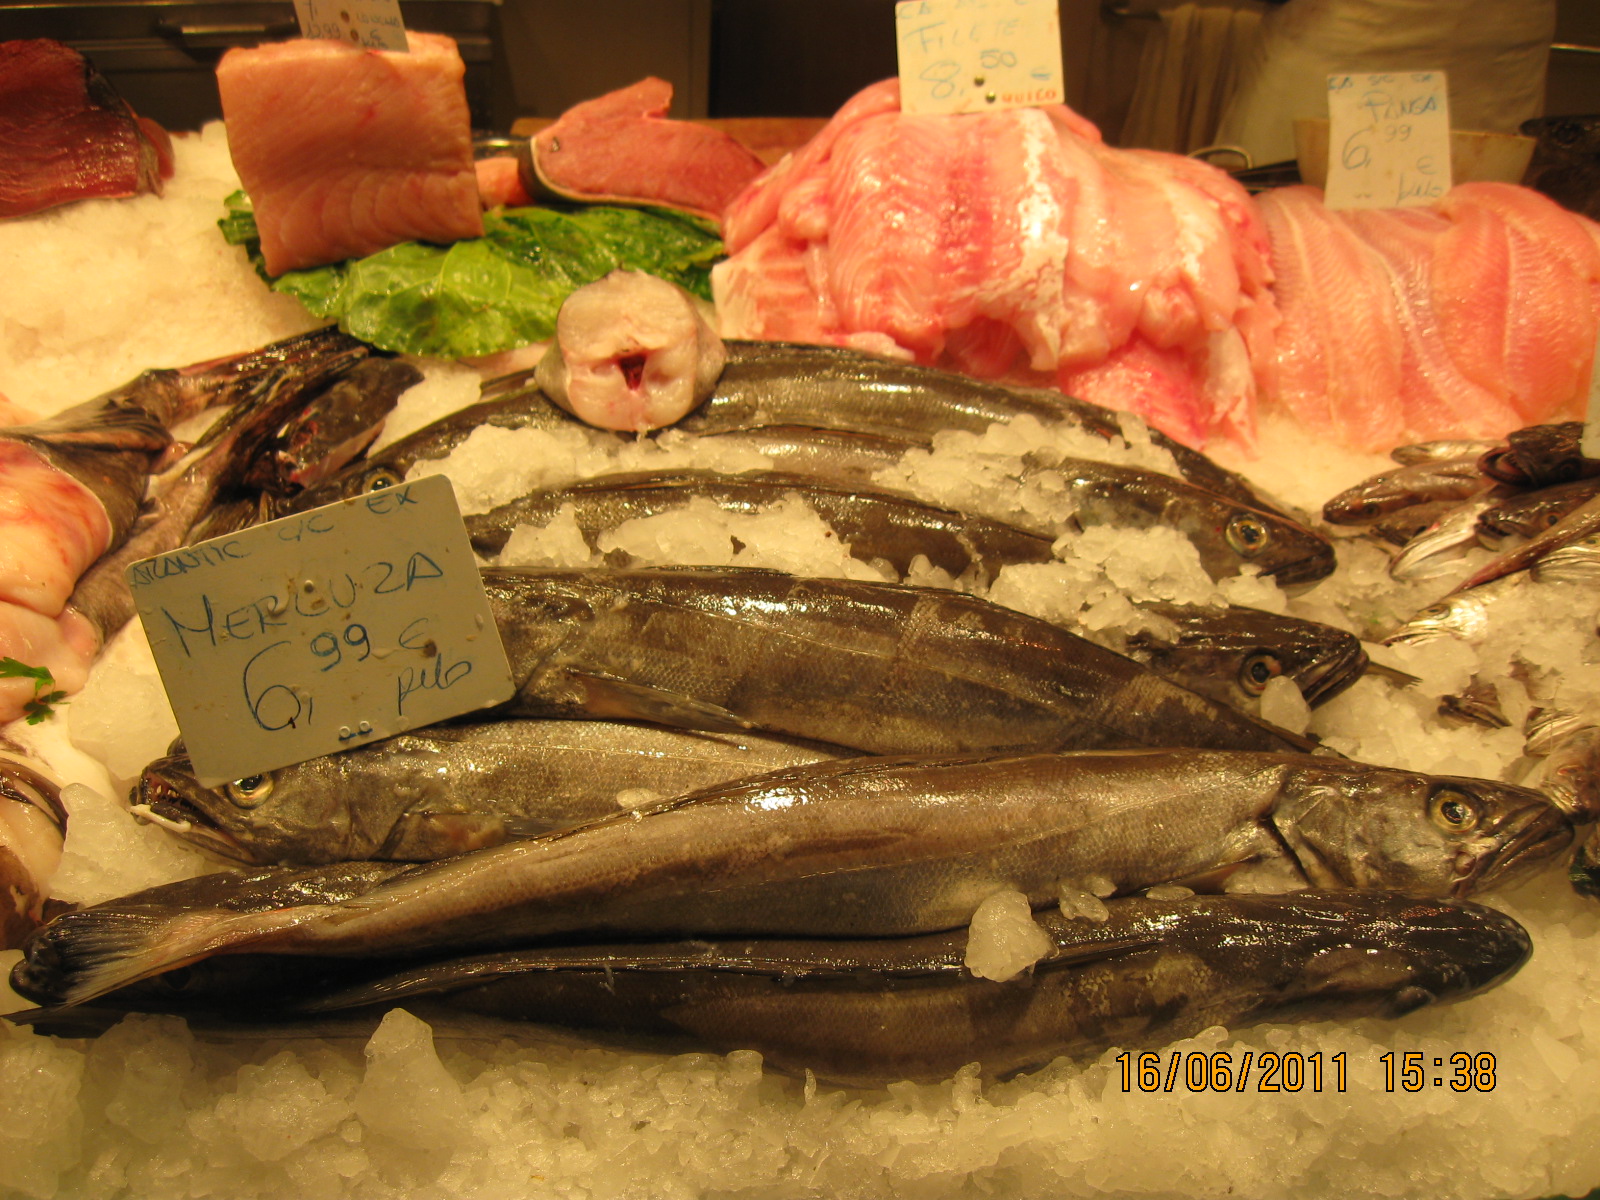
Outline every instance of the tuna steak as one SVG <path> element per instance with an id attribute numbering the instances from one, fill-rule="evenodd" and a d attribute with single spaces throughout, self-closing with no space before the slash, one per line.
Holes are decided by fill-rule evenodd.
<path id="1" fill-rule="evenodd" d="M 574 106 L 530 141 L 530 167 L 523 181 L 531 193 L 545 192 L 569 199 L 591 202 L 658 204 L 718 219 L 731 200 L 764 169 L 761 159 L 730 135 L 700 124 L 665 119 L 673 94 L 671 83 L 649 76 L 635 84 Z"/>
<path id="2" fill-rule="evenodd" d="M 409 53 L 367 50 L 324 39 L 304 39 L 228 51 L 217 68 L 217 80 L 234 164 L 253 204 L 268 274 L 369 255 L 408 240 L 450 242 L 483 234 L 462 60 L 451 38 L 409 31 Z"/>
<path id="3" fill-rule="evenodd" d="M 20 216 L 84 198 L 117 198 L 162 191 L 162 180 L 172 174 L 171 148 L 165 132 L 156 123 L 139 119 L 110 84 L 79 52 L 50 38 L 0 42 L 0 217 Z"/>

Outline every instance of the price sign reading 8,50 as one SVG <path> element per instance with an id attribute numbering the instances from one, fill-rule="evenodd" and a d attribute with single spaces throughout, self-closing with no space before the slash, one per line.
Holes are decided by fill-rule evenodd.
<path id="1" fill-rule="evenodd" d="M 1057 0 L 902 0 L 896 6 L 896 26 L 902 111 L 919 114 L 975 112 L 1064 101 Z"/>
<path id="2" fill-rule="evenodd" d="M 242 777 L 497 703 L 512 694 L 509 670 L 448 480 L 439 476 L 355 498 L 133 564 L 128 580 L 197 774 L 207 784 Z"/>

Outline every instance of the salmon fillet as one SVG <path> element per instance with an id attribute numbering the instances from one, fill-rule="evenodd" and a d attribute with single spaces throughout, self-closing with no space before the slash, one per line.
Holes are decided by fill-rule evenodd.
<path id="1" fill-rule="evenodd" d="M 453 40 L 443 36 L 408 31 L 409 53 L 367 50 L 330 40 L 302 39 L 227 52 L 218 66 L 217 77 L 233 162 L 253 204 L 268 274 L 369 255 L 405 241 L 447 242 L 483 235 L 483 225 L 471 144 L 471 123 L 464 85 L 465 67 Z"/>

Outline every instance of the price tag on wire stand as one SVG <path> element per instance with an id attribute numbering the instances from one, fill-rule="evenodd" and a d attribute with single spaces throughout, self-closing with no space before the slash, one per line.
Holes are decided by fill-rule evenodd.
<path id="1" fill-rule="evenodd" d="M 1324 200 L 1329 208 L 1389 208 L 1431 204 L 1451 188 L 1450 127 L 1446 72 L 1434 71 L 1329 75 L 1329 158 Z"/>
<path id="2" fill-rule="evenodd" d="M 409 47 L 398 0 L 294 0 L 294 6 L 302 37 L 343 41 L 369 49 L 408 52 Z"/>
<path id="3" fill-rule="evenodd" d="M 924 115 L 973 112 L 1065 102 L 1057 0 L 902 0 L 894 6 L 902 112 Z"/>
<path id="4" fill-rule="evenodd" d="M 129 585 L 197 777 L 210 786 L 358 745 L 504 701 L 514 693 L 509 666 L 448 478 L 430 476 L 142 560 L 127 568 Z"/>

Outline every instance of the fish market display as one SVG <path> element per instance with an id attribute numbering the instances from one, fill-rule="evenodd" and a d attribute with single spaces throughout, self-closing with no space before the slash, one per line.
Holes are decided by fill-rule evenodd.
<path id="1" fill-rule="evenodd" d="M 447 243 L 483 235 L 464 79 L 466 68 L 452 38 L 407 31 L 408 53 L 369 50 L 327 39 L 309 38 L 229 50 L 217 67 L 217 80 L 234 163 L 253 204 L 266 267 L 270 275 L 370 255 L 412 239 Z"/>
<path id="2" fill-rule="evenodd" d="M 1438 897 L 1187 895 L 1170 880 L 1117 897 L 1092 872 L 1027 894 L 988 878 L 1026 863 L 1026 837 L 964 897 L 971 925 L 840 950 L 844 938 L 687 935 L 646 947 L 635 933 L 481 952 L 441 944 L 438 959 L 255 952 L 242 944 L 70 1005 L 0 1023 L 0 1196 L 208 1196 L 385 1200 L 543 1195 L 898 1196 L 1384 1198 L 1583 1197 L 1600 1181 L 1600 1077 L 1596 1076 L 1600 856 L 1592 839 L 1600 642 L 1578 541 L 1463 595 L 1490 600 L 1474 635 L 1380 642 L 1523 532 L 1464 547 L 1441 575 L 1396 579 L 1391 546 L 1350 527 L 1333 529 L 1334 570 L 1286 588 L 1248 562 L 1219 579 L 1200 569 L 1195 544 L 1172 528 L 1091 524 L 1051 543 L 1051 561 L 1007 563 L 989 580 L 850 557 L 832 524 L 794 499 L 757 514 L 667 510 L 587 543 L 566 520 L 519 528 L 504 558 L 574 575 L 603 568 L 613 546 L 637 563 L 783 566 L 786 579 L 839 578 L 914 592 L 934 611 L 987 613 L 984 603 L 1066 624 L 1156 666 L 1155 638 L 1175 639 L 1242 704 L 1334 752 L 1294 758 L 1351 787 L 1241 825 L 1235 852 L 1258 847 L 1293 872 L 1397 871 L 1494 908 L 1499 918 Z M 715 395 L 680 428 L 639 436 L 584 427 L 545 399 L 514 413 L 531 375 L 479 388 L 487 369 L 425 358 L 372 453 L 321 485 L 369 489 L 443 471 L 471 513 L 606 473 L 773 470 L 779 454 L 855 471 L 858 491 L 893 489 L 970 518 L 1007 506 L 1042 519 L 1062 462 L 1083 458 L 1191 477 L 1209 461 L 1172 454 L 1133 417 L 833 347 L 772 347 L 763 381 L 738 339 Z M 419 866 L 375 860 L 223 873 L 176 835 L 205 836 L 205 820 L 165 793 L 141 825 L 119 797 L 176 734 L 137 623 L 109 641 L 79 693 L 5 732 L 57 780 L 68 822 L 58 868 L 39 867 L 20 898 L 76 967 L 97 912 L 118 935 L 161 929 L 183 940 L 333 910 L 375 931 L 365 899 L 574 839 L 613 838 L 611 905 L 628 903 L 626 830 L 666 831 L 680 811 L 647 781 L 603 796 L 615 817 Z M 217 238 L 217 210 L 237 184 L 220 126 L 175 141 L 178 170 L 164 195 L 79 203 L 0 224 L 0 392 L 44 415 L 154 365 L 230 356 L 315 323 Z M 1259 428 L 1261 457 L 1218 444 L 1212 478 L 1274 497 L 1278 512 L 1318 514 L 1328 498 L 1386 465 L 1274 418 Z M 587 703 L 687 721 L 736 722 L 737 709 L 696 679 L 648 674 L 653 639 L 631 660 L 609 644 L 565 683 Z M 1258 648 L 1299 645 L 1294 625 L 1226 632 L 1230 604 L 1355 632 L 1375 666 L 1322 697 L 1316 668 Z M 354 762 L 337 759 L 236 782 L 234 807 L 287 829 L 315 804 L 298 784 Z M 1168 851 L 1224 797 L 1214 780 L 1174 797 L 1166 817 L 1119 827 Z M 158 470 L 146 515 L 190 499 L 211 516 L 205 455 Z M 702 857 L 661 838 L 686 905 L 718 901 Z M 739 777 L 719 786 L 762 796 L 750 822 L 795 831 L 793 795 Z M 386 824 L 397 847 L 462 828 L 426 802 Z M 819 687 L 769 655 L 750 677 L 795 708 Z M 1476 801 L 1530 796 L 1526 831 L 1450 832 L 1494 815 Z M 868 815 L 825 853 L 870 862 L 889 828 Z M 1087 755 L 1126 771 L 1150 754 L 1177 762 L 1244 754 L 1167 746 Z M 679 629 L 680 664 L 735 669 L 716 639 Z M 920 983 L 893 965 L 915 937 L 941 940 Z M 1450 437 L 1404 451 L 1437 461 L 1497 450 Z M 59 834 L 50 812 L 25 798 L 14 804 L 47 852 Z M 891 427 L 850 433 L 841 403 L 852 391 Z M 1008 1018 L 1065 997 L 1064 1023 L 1028 1028 Z M 783 909 L 728 895 L 730 920 L 782 919 Z M 194 902 L 125 921 L 127 896 Z M 960 808 L 950 806 L 946 857 L 970 850 Z M 359 795 L 398 800 L 411 776 L 393 773 Z M 926 640 L 907 639 L 895 668 L 927 668 Z M 868 780 L 874 773 L 823 763 L 786 770 Z M 1414 780 L 1397 805 L 1358 783 Z M 35 983 L 63 985 L 36 951 Z M 525 725 L 507 713 L 483 713 L 474 724 Z M 744 843 L 781 859 L 782 838 Z M 843 691 L 854 659 L 823 680 Z M 1008 419 L 963 415 L 994 402 Z M 395 325 L 425 325 L 425 303 Z M 437 252 L 467 257 L 476 239 Z"/>
<path id="3" fill-rule="evenodd" d="M 160 194 L 173 168 L 171 143 L 166 131 L 152 121 L 137 117 L 104 76 L 78 51 L 59 41 L 42 38 L 0 42 L 0 218 L 21 216 L 87 198 L 120 198 L 146 193 Z"/>
<path id="4" fill-rule="evenodd" d="M 1273 309 L 1265 234 L 1246 193 L 1223 173 L 1191 159 L 1106 147 L 1095 127 L 1062 105 L 968 115 L 960 121 L 901 114 L 898 80 L 886 80 L 859 92 L 810 143 L 765 173 L 730 206 L 722 227 L 730 258 L 712 276 L 725 333 L 732 336 L 851 345 L 985 377 L 1022 376 L 1111 407 L 1131 409 L 1186 444 L 1197 445 L 1218 432 L 1248 438 L 1268 362 Z"/>
<path id="5" fill-rule="evenodd" d="M 1541 793 L 1482 780 L 1438 778 L 1305 756 L 1163 750 L 1133 753 L 921 758 L 867 757 L 794 768 L 694 793 L 571 829 L 405 870 L 340 863 L 319 876 L 296 870 L 201 878 L 64 914 L 31 938 L 11 985 L 34 1000 L 77 1004 L 131 981 L 217 953 L 263 952 L 346 955 L 417 954 L 444 947 L 505 947 L 569 935 L 750 935 L 888 937 L 956 928 L 970 919 L 979 899 L 1002 887 L 1018 890 L 1040 908 L 1067 888 L 1123 894 L 1156 885 L 1211 878 L 1254 892 L 1350 885 L 1456 897 L 1545 863 L 1572 841 L 1568 819 Z"/>
<path id="6" fill-rule="evenodd" d="M 672 283 L 639 271 L 616 271 L 569 294 L 557 314 L 554 347 L 539 361 L 536 378 L 547 397 L 584 421 L 599 428 L 641 432 L 674 423 L 708 398 L 727 358 L 722 342 L 700 313 L 695 298 Z"/>
<path id="7" fill-rule="evenodd" d="M 730 135 L 704 125 L 666 119 L 674 88 L 665 80 L 649 77 L 627 87 L 575 105 L 530 140 L 526 186 L 530 192 L 546 191 L 568 200 L 663 205 L 718 219 L 726 207 L 763 169 L 762 160 Z"/>
<path id="8" fill-rule="evenodd" d="M 136 811 L 223 858 L 266 864 L 318 864 L 358 859 L 431 860 L 577 824 L 678 794 L 785 767 L 839 757 L 837 750 L 782 739 L 698 732 L 616 722 L 506 720 L 442 725 L 416 730 L 349 752 L 311 760 L 211 789 L 196 781 L 186 754 L 173 754 L 149 764 L 138 783 Z"/>

